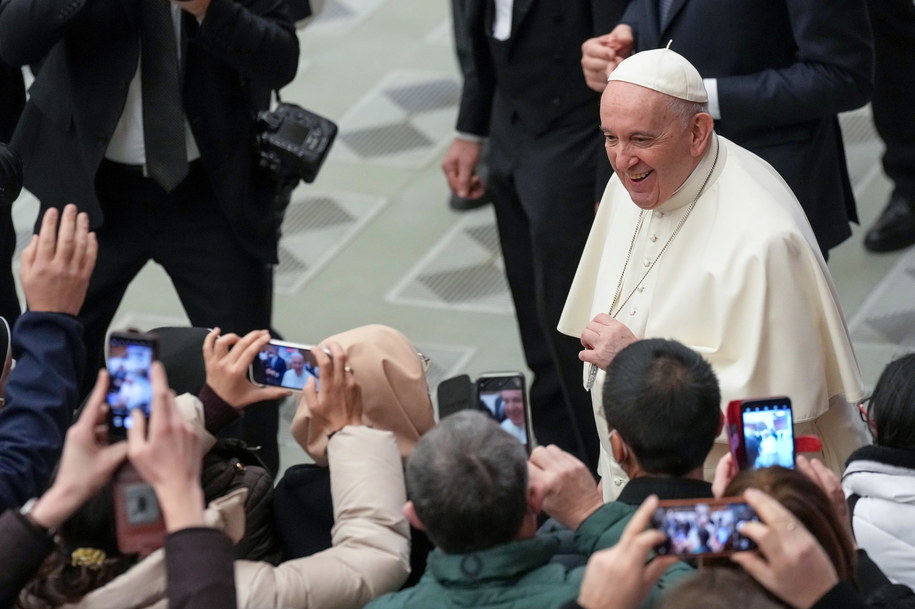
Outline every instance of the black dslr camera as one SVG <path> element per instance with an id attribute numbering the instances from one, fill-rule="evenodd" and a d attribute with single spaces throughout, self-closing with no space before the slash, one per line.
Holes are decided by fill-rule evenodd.
<path id="1" fill-rule="evenodd" d="M 257 140 L 260 166 L 269 169 L 279 184 L 297 184 L 299 179 L 309 183 L 313 182 L 331 147 L 337 133 L 337 125 L 332 121 L 294 104 L 282 102 L 272 111 L 260 111 L 257 116 Z"/>

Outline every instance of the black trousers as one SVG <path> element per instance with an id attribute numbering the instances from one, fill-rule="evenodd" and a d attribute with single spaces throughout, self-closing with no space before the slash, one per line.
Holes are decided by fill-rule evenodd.
<path id="1" fill-rule="evenodd" d="M 579 339 L 560 334 L 556 328 L 594 218 L 594 189 L 597 159 L 595 151 L 600 143 L 596 105 L 583 107 L 554 124 L 540 136 L 526 132 L 496 95 L 490 137 L 490 174 L 487 186 L 493 197 L 505 269 L 514 304 L 526 362 L 535 375 L 529 391 L 534 432 L 540 445 L 554 444 L 581 457 L 592 469 L 596 469 L 599 449 L 590 396 L 582 386 L 582 364 L 577 355 L 582 349 Z"/>
<path id="2" fill-rule="evenodd" d="M 886 147 L 883 159 L 884 170 L 901 193 L 915 199 L 915 91 L 911 84 L 915 69 L 915 7 L 911 0 L 868 0 L 868 8 L 873 29 L 875 48 L 875 84 L 872 107 L 875 126 Z"/>
<path id="3" fill-rule="evenodd" d="M 80 316 L 85 326 L 85 337 L 90 366 L 84 389 L 88 390 L 104 360 L 104 337 L 129 284 L 148 261 L 152 260 L 161 265 L 169 276 L 193 327 L 221 327 L 223 332 L 247 333 L 252 330 L 269 328 L 272 308 L 272 267 L 248 253 L 239 243 L 220 208 L 201 163 L 192 163 L 189 175 L 172 193 L 167 193 L 152 180 L 144 177 L 140 168 L 103 161 L 96 178 L 96 189 L 105 216 L 103 224 L 97 232 L 99 247 L 98 260 Z M 278 423 L 278 403 L 254 404 L 246 409 L 242 428 L 234 431 L 250 445 L 261 447 L 263 460 L 275 473 L 278 467 L 277 429 Z"/>

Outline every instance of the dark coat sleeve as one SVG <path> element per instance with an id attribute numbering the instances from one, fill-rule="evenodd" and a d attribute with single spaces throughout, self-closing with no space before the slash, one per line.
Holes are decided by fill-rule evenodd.
<path id="1" fill-rule="evenodd" d="M 8 510 L 0 516 L 0 566 L 0 609 L 12 608 L 21 590 L 35 574 L 46 557 L 54 549 L 54 544 L 50 538 L 30 525 L 24 517 L 14 510 Z"/>
<path id="2" fill-rule="evenodd" d="M 20 352 L 15 369 L 10 373 L 5 390 L 6 405 L 0 411 L 0 509 L 17 506 L 42 493 L 59 458 L 64 438 L 79 400 L 78 381 L 82 376 L 86 358 L 82 338 L 82 326 L 73 316 L 55 313 L 26 312 L 17 320 L 12 333 L 13 343 Z"/>
<path id="3" fill-rule="evenodd" d="M 294 78 L 298 67 L 299 46 L 294 25 L 289 15 L 285 0 L 248 0 L 242 3 L 231 0 L 211 0 L 206 16 L 199 27 L 188 28 L 193 43 L 197 44 L 257 84 L 270 89 L 278 89 L 287 84 Z M 189 14 L 185 18 L 193 25 L 197 23 Z"/>
<path id="4" fill-rule="evenodd" d="M 167 586 L 170 609 L 235 609 L 237 605 L 231 540 L 222 532 L 213 528 L 195 527 L 173 532 L 167 536 L 165 546 Z"/>
<path id="5" fill-rule="evenodd" d="M 464 79 L 456 127 L 458 131 L 484 136 L 488 136 L 492 102 L 496 87 L 495 72 L 488 46 L 485 29 L 484 0 L 453 0 L 454 22 L 456 49 L 459 66 Z"/>
<path id="6" fill-rule="evenodd" d="M 729 122 L 729 128 L 736 130 L 755 127 L 761 119 L 774 126 L 816 119 L 861 107 L 868 102 L 872 93 L 874 53 L 867 9 L 864 0 L 838 0 L 827 2 L 806 0 L 785 2 L 795 45 L 795 63 L 751 73 L 717 78 L 717 83 L 721 116 Z"/>

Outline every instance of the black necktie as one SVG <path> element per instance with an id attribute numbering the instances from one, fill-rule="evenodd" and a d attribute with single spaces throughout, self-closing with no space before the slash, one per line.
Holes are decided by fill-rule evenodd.
<path id="1" fill-rule="evenodd" d="M 147 174 L 168 192 L 172 191 L 188 173 L 184 118 L 181 102 L 181 94 L 176 42 L 170 2 L 166 0 L 139 0 L 141 21 L 141 76 L 143 107 L 143 119 Z"/>

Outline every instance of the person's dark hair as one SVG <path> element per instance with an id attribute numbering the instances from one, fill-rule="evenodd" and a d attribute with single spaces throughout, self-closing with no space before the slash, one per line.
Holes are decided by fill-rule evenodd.
<path id="1" fill-rule="evenodd" d="M 482 550 L 512 541 L 518 533 L 527 509 L 527 456 L 523 445 L 480 411 L 465 410 L 446 417 L 421 438 L 409 459 L 406 470 L 407 495 L 414 505 L 416 513 L 433 543 L 446 553 L 463 553 Z"/>
<path id="2" fill-rule="evenodd" d="M 678 342 L 664 339 L 649 339 L 635 342 L 620 351 L 608 367 L 603 389 L 603 409 L 610 428 L 617 431 L 634 453 L 641 466 L 647 473 L 680 477 L 701 466 L 709 453 L 719 429 L 721 397 L 717 379 L 710 365 L 699 354 Z"/>
<path id="3" fill-rule="evenodd" d="M 767 493 L 789 510 L 818 541 L 832 561 L 840 579 L 849 582 L 853 580 L 855 563 L 855 550 L 848 528 L 842 524 L 841 518 L 830 499 L 817 484 L 798 471 L 778 466 L 741 471 L 730 483 L 725 490 L 725 496 L 738 496 L 749 488 L 757 488 Z"/>
<path id="4" fill-rule="evenodd" d="M 117 547 L 113 498 L 114 482 L 110 482 L 67 520 L 59 530 L 58 545 L 44 562 L 35 576 L 23 590 L 17 605 L 20 609 L 48 609 L 76 602 L 90 592 L 103 586 L 135 564 L 137 557 L 133 555 L 127 556 L 120 554 Z M 91 548 L 103 551 L 107 557 L 98 566 L 72 566 L 70 553 L 79 548 Z"/>
<path id="5" fill-rule="evenodd" d="M 706 609 L 732 609 L 737 606 L 743 609 L 782 609 L 786 607 L 784 603 L 775 598 L 748 574 L 741 569 L 730 567 L 715 567 L 701 569 L 696 575 L 684 580 L 669 593 L 662 598 L 658 609 L 692 609 L 697 606 Z"/>
<path id="6" fill-rule="evenodd" d="M 882 446 L 911 450 L 915 448 L 915 353 L 910 353 L 888 364 L 881 374 L 868 405 L 868 414 L 874 434 L 875 443 Z"/>

